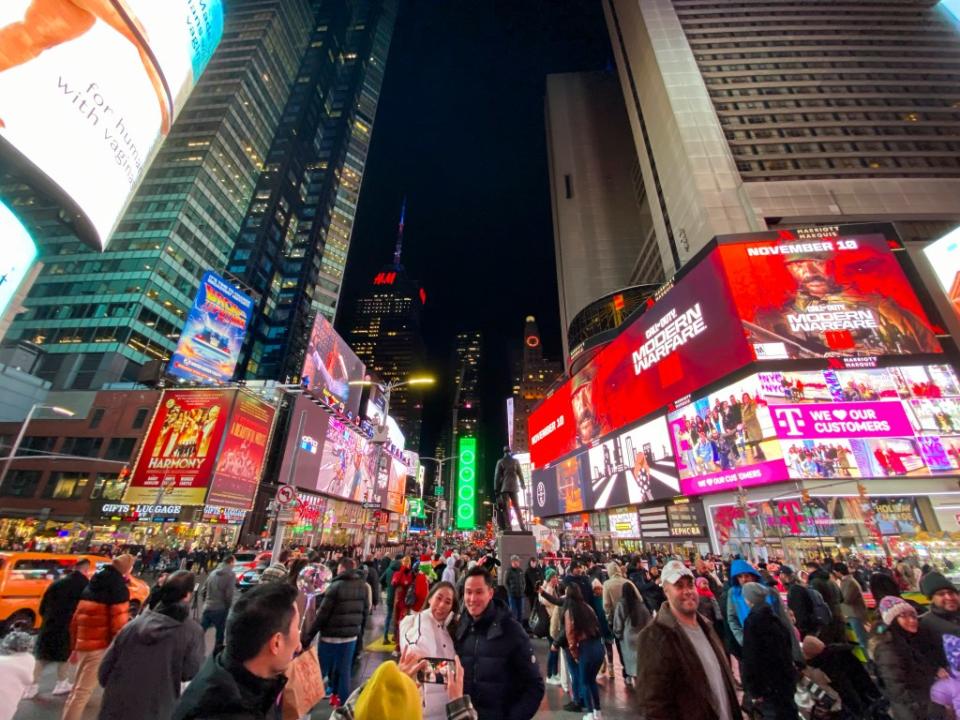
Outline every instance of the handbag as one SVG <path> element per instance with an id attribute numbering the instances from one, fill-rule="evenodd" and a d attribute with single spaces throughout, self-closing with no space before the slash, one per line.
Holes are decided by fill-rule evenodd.
<path id="1" fill-rule="evenodd" d="M 288 679 L 282 695 L 282 720 L 295 720 L 309 713 L 325 696 L 325 688 L 316 647 L 312 646 L 292 661 L 285 673 Z"/>

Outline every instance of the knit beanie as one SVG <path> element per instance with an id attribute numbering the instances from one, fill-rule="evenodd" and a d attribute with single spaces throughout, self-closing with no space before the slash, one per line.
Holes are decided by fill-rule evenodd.
<path id="1" fill-rule="evenodd" d="M 889 595 L 881 599 L 878 610 L 885 625 L 891 626 L 899 615 L 904 614 L 912 614 L 916 617 L 916 610 L 908 603 L 900 597 Z"/>
<path id="2" fill-rule="evenodd" d="M 742 592 L 744 600 L 752 607 L 763 603 L 767 593 L 767 588 L 759 583 L 752 582 L 743 585 Z"/>
<path id="3" fill-rule="evenodd" d="M 284 564 L 276 561 L 263 571 L 260 578 L 260 582 L 282 582 L 287 578 L 288 570 Z"/>
<path id="4" fill-rule="evenodd" d="M 929 600 L 938 590 L 947 589 L 956 591 L 956 587 L 939 572 L 931 571 L 922 577 L 920 581 L 920 590 Z"/>
<path id="5" fill-rule="evenodd" d="M 128 553 L 124 553 L 113 558 L 112 563 L 113 567 L 123 576 L 127 576 L 131 571 L 135 562 L 134 556 Z"/>
<path id="6" fill-rule="evenodd" d="M 545 571 L 544 576 L 546 581 L 548 581 L 553 577 L 557 575 L 557 570 L 549 566 Z"/>
<path id="7" fill-rule="evenodd" d="M 809 634 L 808 636 L 804 637 L 801 646 L 804 659 L 809 660 L 817 656 L 823 652 L 826 646 L 823 641 L 816 637 Z"/>
<path id="8" fill-rule="evenodd" d="M 402 718 L 406 720 L 419 720 L 422 716 L 422 701 L 416 685 L 411 678 L 400 671 L 398 665 L 393 661 L 389 661 L 379 666 L 362 689 L 356 702 L 354 710 L 354 720 L 383 720 L 387 718 Z"/>

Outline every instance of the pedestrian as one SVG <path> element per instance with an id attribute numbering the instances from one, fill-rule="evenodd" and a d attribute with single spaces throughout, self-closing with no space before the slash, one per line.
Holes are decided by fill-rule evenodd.
<path id="1" fill-rule="evenodd" d="M 505 583 L 508 595 L 509 606 L 515 618 L 519 623 L 523 624 L 523 602 L 526 585 L 526 580 L 524 571 L 520 568 L 520 557 L 517 555 L 512 555 L 510 568 L 506 572 Z"/>
<path id="2" fill-rule="evenodd" d="M 720 609 L 719 604 L 713 592 L 708 578 L 701 576 L 695 577 L 695 585 L 699 598 L 698 612 L 706 618 L 710 620 L 719 637 L 722 633 L 723 629 L 723 614 Z"/>
<path id="3" fill-rule="evenodd" d="M 223 651 L 207 659 L 200 671 L 187 687 L 173 711 L 172 720 L 280 720 L 280 706 L 278 698 L 286 682 L 284 672 L 300 649 L 300 630 L 299 613 L 296 603 L 297 589 L 287 583 L 269 583 L 255 586 L 241 596 L 230 610 L 226 625 L 225 644 Z"/>
<path id="4" fill-rule="evenodd" d="M 33 698 L 38 694 L 39 684 L 45 667 L 52 663 L 56 666 L 57 681 L 52 691 L 52 695 L 63 695 L 69 693 L 72 686 L 68 679 L 68 662 L 71 652 L 70 624 L 82 594 L 88 583 L 93 571 L 92 565 L 88 559 L 80 558 L 75 564 L 71 572 L 49 585 L 41 600 L 39 611 L 42 621 L 35 645 L 36 662 L 34 671 L 33 682 L 24 694 L 25 699 Z"/>
<path id="5" fill-rule="evenodd" d="M 795 625 L 803 638 L 810 636 L 816 636 L 820 628 L 812 595 L 809 590 L 798 578 L 793 568 L 783 565 L 780 571 L 780 577 L 787 590 L 787 604 L 789 609 L 793 614 Z"/>
<path id="6" fill-rule="evenodd" d="M 604 651 L 604 661 L 605 671 L 610 679 L 614 679 L 614 663 L 613 654 L 614 638 L 611 625 L 604 610 L 603 603 L 603 584 L 598 578 L 592 578 L 592 591 L 589 598 L 583 598 L 593 610 L 596 616 L 600 630 L 600 636 Z M 600 672 L 604 672 L 603 667 Z"/>
<path id="7" fill-rule="evenodd" d="M 282 562 L 274 562 L 263 571 L 259 579 L 259 583 L 272 582 L 286 582 L 288 578 L 288 569 Z"/>
<path id="8" fill-rule="evenodd" d="M 26 692 L 34 683 L 34 670 L 36 665 L 34 639 L 29 633 L 14 630 L 6 634 L 0 644 L 0 720 L 12 720 L 22 699 L 27 697 Z"/>
<path id="9" fill-rule="evenodd" d="M 440 581 L 430 590 L 425 608 L 421 611 L 407 616 L 400 624 L 399 635 L 402 657 L 404 652 L 414 651 L 419 657 L 446 660 L 453 664 L 456 656 L 451 628 L 456 629 L 456 618 L 455 609 L 458 603 L 455 587 L 448 582 Z M 446 689 L 442 684 L 428 683 L 423 685 L 423 719 L 428 720 L 443 720 L 446 716 L 446 707 L 449 701 Z"/>
<path id="10" fill-rule="evenodd" d="M 529 637 L 504 604 L 493 601 L 493 580 L 488 570 L 478 566 L 466 572 L 464 602 L 466 611 L 460 618 L 455 639 L 455 648 L 463 666 L 464 691 L 471 699 L 477 711 L 479 720 L 530 720 L 536 714 L 544 694 L 545 687 Z"/>
<path id="11" fill-rule="evenodd" d="M 769 591 L 759 583 L 748 583 L 741 588 L 743 596 L 750 609 L 744 624 L 744 640 L 740 667 L 741 679 L 745 692 L 759 708 L 761 717 L 765 720 L 796 720 L 798 711 L 794 699 L 798 675 L 794 665 L 790 630 L 780 619 L 771 605 L 766 600 Z"/>
<path id="12" fill-rule="evenodd" d="M 228 614 L 232 603 L 237 579 L 234 571 L 235 557 L 231 554 L 227 554 L 218 566 L 208 577 L 201 591 L 203 598 L 203 604 L 200 624 L 205 633 L 212 626 L 215 630 L 215 642 L 213 654 L 217 654 L 223 649 L 225 640 L 225 627 Z"/>
<path id="13" fill-rule="evenodd" d="M 622 596 L 623 586 L 629 582 L 624 576 L 622 567 L 614 560 L 605 565 L 608 578 L 602 585 L 602 605 L 604 614 L 607 620 L 608 627 L 613 628 L 615 610 Z M 621 663 L 624 680 L 628 679 L 620 638 L 612 631 L 613 639 Z M 612 668 L 612 653 L 608 665 Z"/>
<path id="14" fill-rule="evenodd" d="M 585 569 L 583 563 L 575 559 L 570 562 L 567 573 L 563 578 L 561 583 L 564 587 L 572 583 L 577 584 L 580 589 L 582 598 L 589 598 L 592 592 L 592 587 L 590 579 L 585 574 Z"/>
<path id="15" fill-rule="evenodd" d="M 943 653 L 943 635 L 953 635 L 960 636 L 960 595 L 954 585 L 938 572 L 934 571 L 922 576 L 920 584 L 921 590 L 931 602 L 930 610 L 920 618 L 919 636 L 926 655 L 937 660 L 939 667 L 947 667 L 946 658 Z"/>
<path id="16" fill-rule="evenodd" d="M 565 600 L 562 612 L 564 633 L 558 645 L 568 653 L 573 670 L 576 674 L 578 695 L 575 699 L 586 712 L 583 720 L 602 720 L 598 688 L 596 677 L 604 660 L 604 651 L 599 621 L 593 607 L 583 599 L 577 584 L 566 585 Z"/>
<path id="17" fill-rule="evenodd" d="M 663 588 L 668 600 L 653 621 L 641 632 L 638 645 L 637 696 L 641 714 L 652 720 L 678 718 L 693 720 L 732 720 L 742 717 L 732 675 L 721 645 L 710 623 L 696 612 L 699 600 L 694 583 L 694 575 L 681 561 L 669 561 L 662 571 Z"/>
<path id="18" fill-rule="evenodd" d="M 639 638 L 641 632 L 650 622 L 652 617 L 633 583 L 627 582 L 623 585 L 621 594 L 613 614 L 613 632 L 616 638 L 624 670 L 625 682 L 628 687 L 635 687 L 637 675 Z"/>
<path id="19" fill-rule="evenodd" d="M 525 589 L 524 593 L 526 598 L 531 615 L 538 604 L 538 595 L 539 589 L 544 581 L 544 569 L 535 555 L 529 559 L 527 568 L 524 573 L 525 579 Z"/>
<path id="20" fill-rule="evenodd" d="M 552 567 L 548 567 L 545 572 L 545 581 L 539 592 L 539 601 L 547 610 L 549 617 L 548 639 L 550 640 L 550 648 L 547 661 L 546 684 L 551 685 L 561 685 L 559 666 L 560 649 L 557 643 L 562 633 L 562 615 L 561 611 L 563 603 L 558 571 Z"/>
<path id="21" fill-rule="evenodd" d="M 445 568 L 442 573 L 441 581 L 449 583 L 455 587 L 457 583 L 456 558 L 452 555 L 446 559 Z"/>
<path id="22" fill-rule="evenodd" d="M 866 628 L 868 624 L 868 612 L 862 590 L 858 582 L 845 563 L 839 562 L 834 564 L 833 571 L 839 582 L 841 599 L 841 611 L 846 624 L 852 629 L 857 640 L 865 653 L 867 651 L 868 639 Z"/>
<path id="23" fill-rule="evenodd" d="M 314 638 L 319 634 L 318 654 L 321 668 L 329 676 L 331 703 L 335 706 L 345 700 L 350 694 L 351 670 L 355 648 L 370 611 L 370 592 L 366 582 L 361 576 L 352 558 L 344 557 L 339 561 L 337 574 L 329 584 L 319 604 L 314 622 L 309 629 L 302 634 L 301 641 L 303 648 L 309 648 Z"/>
<path id="24" fill-rule="evenodd" d="M 131 554 L 120 554 L 93 574 L 87 586 L 83 591 L 72 620 L 70 630 L 73 651 L 77 659 L 76 679 L 64 705 L 63 720 L 79 720 L 97 683 L 97 672 L 102 659 L 111 643 L 129 620 L 129 591 L 126 584 L 126 577 L 132 569 L 135 559 Z"/>
<path id="25" fill-rule="evenodd" d="M 394 655 L 398 657 L 399 649 L 398 629 L 400 621 L 408 614 L 409 610 L 407 604 L 408 592 L 413 584 L 414 580 L 412 565 L 412 560 L 410 556 L 403 556 L 399 562 L 399 567 L 395 569 L 391 575 L 390 584 L 393 590 L 393 603 L 394 611 L 392 619 L 395 649 Z"/>
<path id="26" fill-rule="evenodd" d="M 842 596 L 838 584 L 832 580 L 830 573 L 816 563 L 811 562 L 807 564 L 809 571 L 807 583 L 809 588 L 818 592 L 831 612 L 827 622 L 822 623 L 817 636 L 827 644 L 846 642 L 846 624 L 842 608 Z"/>
<path id="27" fill-rule="evenodd" d="M 98 678 L 104 692 L 98 720 L 124 720 L 135 717 L 145 720 L 167 720 L 180 696 L 182 684 L 192 679 L 200 669 L 205 656 L 204 633 L 199 624 L 189 616 L 189 608 L 196 582 L 194 572 L 178 571 L 167 577 L 155 609 L 146 611 L 123 628 L 110 646 L 99 667 Z M 143 678 L 150 678 L 148 683 L 143 683 Z"/>
<path id="28" fill-rule="evenodd" d="M 875 629 L 871 641 L 871 653 L 890 705 L 890 713 L 894 720 L 924 720 L 939 713 L 938 707 L 930 700 L 930 691 L 936 679 L 950 677 L 945 669 L 937 664 L 938 657 L 932 657 L 927 653 L 919 633 L 919 623 L 916 611 L 903 599 L 891 595 L 883 598 L 878 609 L 884 625 Z"/>

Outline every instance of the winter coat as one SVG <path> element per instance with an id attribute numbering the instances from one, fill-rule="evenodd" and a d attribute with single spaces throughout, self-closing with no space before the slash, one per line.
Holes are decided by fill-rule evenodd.
<path id="1" fill-rule="evenodd" d="M 454 642 L 448 630 L 455 617 L 452 611 L 443 624 L 434 619 L 431 609 L 427 608 L 420 612 L 408 615 L 399 624 L 399 641 L 401 652 L 408 647 L 413 647 L 422 657 L 451 659 L 455 657 Z M 423 685 L 424 711 L 423 716 L 424 720 L 441 720 L 445 717 L 446 706 L 449 701 L 446 685 L 428 683 Z"/>
<path id="2" fill-rule="evenodd" d="M 70 625 L 83 591 L 89 582 L 87 578 L 82 572 L 74 571 L 50 585 L 42 596 L 39 612 L 43 621 L 36 640 L 35 655 L 38 660 L 50 662 L 66 662 L 71 654 Z"/>
<path id="3" fill-rule="evenodd" d="M 224 651 L 208 659 L 184 692 L 171 715 L 171 720 L 280 720 L 281 716 L 278 699 L 288 679 L 283 675 L 269 679 L 255 676 L 239 662 L 233 662 Z"/>
<path id="4" fill-rule="evenodd" d="M 826 603 L 831 608 L 832 620 L 828 626 L 820 628 L 818 636 L 825 644 L 846 642 L 846 626 L 843 612 L 841 608 L 842 598 L 839 586 L 831 580 L 828 574 L 820 569 L 811 573 L 808 582 L 808 586 L 820 593 Z"/>
<path id="5" fill-rule="evenodd" d="M 375 565 L 371 562 L 364 565 L 366 571 L 365 580 L 369 586 L 371 591 L 371 602 L 373 608 L 378 607 L 381 599 L 381 588 L 379 580 L 379 574 L 376 570 Z"/>
<path id="6" fill-rule="evenodd" d="M 936 660 L 938 667 L 948 667 L 943 647 L 943 636 L 948 634 L 960 636 L 960 613 L 949 613 L 935 606 L 931 605 L 928 612 L 920 617 L 919 638 L 925 655 Z"/>
<path id="7" fill-rule="evenodd" d="M 841 608 L 844 618 L 855 618 L 865 625 L 868 621 L 868 614 L 862 590 L 859 584 L 852 575 L 846 575 L 840 581 L 840 590 L 842 598 Z"/>
<path id="8" fill-rule="evenodd" d="M 301 642 L 304 648 L 309 647 L 314 637 L 318 634 L 322 637 L 339 638 L 353 638 L 358 637 L 367 620 L 370 610 L 370 592 L 366 582 L 360 576 L 356 569 L 335 576 L 328 586 L 319 604 L 315 619 L 308 631 L 303 634 Z"/>
<path id="9" fill-rule="evenodd" d="M 807 587 L 797 582 L 789 584 L 787 595 L 787 603 L 789 608 L 794 614 L 796 625 L 802 636 L 816 635 L 819 629 L 819 624 L 816 617 L 813 601 Z"/>
<path id="10" fill-rule="evenodd" d="M 549 591 L 549 586 L 545 586 L 541 590 L 539 598 L 542 605 L 547 608 L 550 617 L 549 634 L 550 639 L 555 641 L 559 638 L 563 631 L 562 620 L 562 610 L 563 600 Z M 554 589 L 559 592 L 559 585 Z"/>
<path id="11" fill-rule="evenodd" d="M 625 602 L 622 597 L 616 605 L 613 615 L 613 635 L 620 640 L 620 648 L 625 673 L 629 676 L 636 677 L 638 664 L 638 650 L 640 633 L 650 622 L 652 617 L 646 607 L 641 603 L 641 624 L 635 627 L 627 610 Z"/>
<path id="12" fill-rule="evenodd" d="M 570 583 L 576 584 L 580 589 L 583 600 L 588 600 L 592 594 L 592 587 L 590 579 L 583 574 L 579 575 L 568 574 L 563 577 L 563 579 L 561 584 L 564 589 Z M 561 593 L 561 594 L 565 594 L 565 590 Z"/>
<path id="13" fill-rule="evenodd" d="M 530 720 L 537 712 L 545 691 L 545 684 L 532 646 L 526 631 L 513 617 L 506 604 L 492 599 L 485 611 L 477 619 L 466 613 L 460 618 L 455 640 L 455 648 L 464 669 L 464 694 L 469 695 L 478 713 L 479 720 Z"/>
<path id="14" fill-rule="evenodd" d="M 204 585 L 203 593 L 204 597 L 203 610 L 228 610 L 232 603 L 237 580 L 233 570 L 228 565 L 221 563 L 208 577 Z"/>
<path id="15" fill-rule="evenodd" d="M 526 581 L 524 571 L 519 568 L 515 568 L 511 566 L 506 572 L 505 583 L 509 596 L 514 597 L 523 597 L 525 593 Z"/>
<path id="16" fill-rule="evenodd" d="M 620 574 L 619 568 L 616 568 L 615 563 L 608 564 L 608 571 L 609 579 L 603 583 L 603 588 L 602 601 L 604 612 L 610 623 L 612 623 L 616 606 L 617 606 L 621 598 L 623 590 L 623 585 L 629 581 Z"/>
<path id="17" fill-rule="evenodd" d="M 446 566 L 442 573 L 441 581 L 448 582 L 455 586 L 457 577 L 456 568 L 456 559 L 452 556 L 446 559 Z"/>
<path id="18" fill-rule="evenodd" d="M 122 575 L 111 565 L 106 565 L 95 573 L 82 593 L 70 625 L 70 636 L 73 644 L 71 649 L 82 652 L 106 649 L 129 620 L 129 591 Z"/>
<path id="19" fill-rule="evenodd" d="M 456 700 L 447 702 L 443 710 L 444 714 L 437 717 L 447 720 L 477 720 L 477 714 L 468 696 L 464 695 Z M 356 705 L 361 695 L 367 688 L 366 681 L 356 689 L 342 705 L 335 709 L 330 716 L 330 720 L 355 720 Z M 425 719 L 429 716 L 424 712 Z M 435 687 L 444 687 L 439 685 Z"/>
<path id="20" fill-rule="evenodd" d="M 743 687 L 754 697 L 786 699 L 793 697 L 798 679 L 793 660 L 792 646 L 789 631 L 770 605 L 765 604 L 751 608 L 744 624 L 744 640 L 740 665 Z"/>
<path id="21" fill-rule="evenodd" d="M 510 455 L 506 455 L 496 462 L 494 488 L 496 493 L 513 492 L 519 493 L 523 485 L 522 469 L 518 460 Z"/>
<path id="22" fill-rule="evenodd" d="M 147 611 L 125 626 L 117 636 L 104 656 L 98 670 L 99 684 L 105 688 L 98 720 L 124 720 L 134 717 L 159 720 L 169 718 L 181 692 L 181 684 L 192 679 L 199 671 L 205 656 L 204 634 L 199 624 L 188 616 L 189 612 L 185 604 L 160 605 L 157 611 Z"/>
<path id="23" fill-rule="evenodd" d="M 924 655 L 922 641 L 918 635 L 911 638 L 908 633 L 896 626 L 873 633 L 870 642 L 871 655 L 875 662 L 878 674 L 884 685 L 885 694 L 890 702 L 890 715 L 896 720 L 908 720 L 927 719 L 927 712 L 937 712 L 930 699 L 930 690 L 936 678 L 937 667 L 934 659 Z"/>
<path id="24" fill-rule="evenodd" d="M 691 642 L 673 614 L 667 603 L 659 611 L 655 619 L 640 633 L 638 646 L 637 687 L 636 695 L 642 716 L 647 720 L 675 720 L 681 718 L 693 720 L 719 720 L 719 710 L 715 706 L 706 673 Z M 740 718 L 740 711 L 731 671 L 723 649 L 710 624 L 697 614 L 697 622 L 708 638 L 722 672 L 732 718 Z"/>
<path id="25" fill-rule="evenodd" d="M 26 653 L 15 653 L 10 655 L 0 656 L 0 720 L 11 720 L 17 712 L 18 706 L 25 691 L 34 682 L 33 677 L 36 661 L 33 655 Z"/>
<path id="26" fill-rule="evenodd" d="M 401 563 L 397 560 L 393 560 L 383 572 L 380 577 L 381 583 L 383 583 L 386 589 L 386 603 L 388 607 L 393 608 L 395 601 L 396 586 L 392 582 L 395 573 L 401 569 Z"/>
<path id="27" fill-rule="evenodd" d="M 532 598 L 537 594 L 537 587 L 543 583 L 545 578 L 545 572 L 543 567 L 539 563 L 536 567 L 530 566 L 524 571 L 525 581 L 525 595 Z"/>

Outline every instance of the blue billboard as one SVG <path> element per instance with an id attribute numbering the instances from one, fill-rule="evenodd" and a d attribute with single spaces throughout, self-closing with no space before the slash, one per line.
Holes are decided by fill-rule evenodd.
<path id="1" fill-rule="evenodd" d="M 202 277 L 195 300 L 186 320 L 176 349 L 168 365 L 169 374 L 192 381 L 208 384 L 225 382 L 232 379 L 249 321 L 254 308 L 253 300 L 212 271 L 207 271 Z"/>

